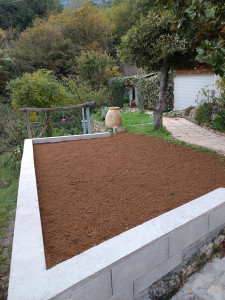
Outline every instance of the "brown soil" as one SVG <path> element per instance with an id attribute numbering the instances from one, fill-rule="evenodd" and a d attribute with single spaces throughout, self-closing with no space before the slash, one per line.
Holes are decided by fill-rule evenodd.
<path id="1" fill-rule="evenodd" d="M 127 133 L 114 136 L 110 138 L 35 145 L 34 148 L 36 173 L 47 268 L 51 267 L 125 231 L 192 200 L 217 188 L 225 186 L 225 177 L 224 166 L 212 153 L 205 153 L 159 139 Z"/>

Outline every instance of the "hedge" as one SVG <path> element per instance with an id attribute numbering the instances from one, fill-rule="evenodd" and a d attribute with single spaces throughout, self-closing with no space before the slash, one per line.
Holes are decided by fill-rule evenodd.
<path id="1" fill-rule="evenodd" d="M 157 72 L 157 74 L 148 78 L 138 79 L 138 76 L 123 77 L 123 78 L 118 77 L 112 78 L 109 82 L 110 93 L 111 99 L 111 105 L 116 106 L 123 107 L 124 95 L 126 89 L 129 89 L 129 86 L 136 85 L 139 79 L 139 89 L 140 91 L 139 99 L 141 99 L 144 109 L 153 110 L 156 108 L 158 101 L 159 94 L 160 78 L 161 74 Z M 170 74 L 169 77 L 167 92 L 167 99 L 166 104 L 165 111 L 173 110 L 174 98 L 174 78 L 173 74 Z"/>
<path id="2" fill-rule="evenodd" d="M 144 109 L 153 110 L 157 107 L 157 106 L 159 95 L 160 78 L 161 74 L 159 73 L 151 77 L 140 80 L 140 90 L 141 96 L 140 94 L 143 103 Z M 167 99 L 165 109 L 165 111 L 169 111 L 173 110 L 174 100 L 174 78 L 173 74 L 170 74 L 169 76 L 167 92 Z"/>

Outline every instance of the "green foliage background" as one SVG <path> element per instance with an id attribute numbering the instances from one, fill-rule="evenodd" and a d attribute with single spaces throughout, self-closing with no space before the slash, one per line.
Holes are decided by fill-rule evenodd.
<path id="1" fill-rule="evenodd" d="M 153 110 L 155 109 L 158 103 L 159 93 L 160 77 L 160 73 L 156 75 L 146 79 L 140 80 L 140 88 L 141 96 L 140 94 L 143 103 L 144 109 Z M 171 73 L 169 77 L 168 85 L 167 90 L 167 98 L 166 102 L 165 111 L 169 111 L 173 109 L 174 101 L 174 77 L 172 73 Z"/>
<path id="2" fill-rule="evenodd" d="M 11 94 L 12 105 L 16 109 L 25 105 L 29 107 L 51 107 L 55 106 L 60 103 L 67 103 L 70 99 L 71 95 L 66 88 L 66 87 L 61 84 L 52 73 L 51 71 L 45 70 L 39 70 L 33 74 L 25 73 L 22 77 L 18 77 L 16 80 L 11 80 L 7 87 Z"/>
<path id="3" fill-rule="evenodd" d="M 148 78 L 140 79 L 136 76 L 125 77 L 121 78 L 116 77 L 111 79 L 109 83 L 111 102 L 111 106 L 115 106 L 124 107 L 124 97 L 125 91 L 129 89 L 130 86 L 136 86 L 139 79 L 139 88 L 140 91 L 138 96 L 140 100 L 143 104 L 143 109 L 154 110 L 156 107 L 158 102 L 159 94 L 159 89 L 161 73 L 157 73 L 157 74 Z M 173 73 L 170 73 L 168 82 L 167 95 L 167 99 L 165 109 L 165 111 L 169 111 L 173 109 L 174 101 L 174 77 Z"/>

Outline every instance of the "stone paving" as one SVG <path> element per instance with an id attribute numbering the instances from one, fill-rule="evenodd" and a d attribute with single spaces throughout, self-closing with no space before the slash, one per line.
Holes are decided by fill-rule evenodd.
<path id="1" fill-rule="evenodd" d="M 194 144 L 205 147 L 209 148 L 216 151 L 221 154 L 225 155 L 225 136 L 221 136 L 216 134 L 193 123 L 183 118 L 163 118 L 163 126 L 165 126 L 166 127 L 168 131 L 170 131 L 173 137 L 184 142 Z M 224 296 L 224 300 L 225 300 L 225 294 Z"/>
<path id="2" fill-rule="evenodd" d="M 172 296 L 171 300 L 225 300 L 225 258 L 222 259 L 216 258 L 213 263 L 207 263 L 202 272 L 193 274 L 184 285 L 180 291 L 173 297 Z"/>
<path id="3" fill-rule="evenodd" d="M 225 258 L 221 259 L 215 259 L 213 263 L 208 263 L 204 268 L 202 272 L 193 274 L 184 285 L 183 288 L 170 300 L 225 300 Z M 218 152 L 225 155 L 225 136 L 220 136 L 194 124 L 186 119 L 180 118 L 163 118 L 163 125 L 170 131 L 174 138 L 181 140 L 185 142 L 209 148 Z"/>

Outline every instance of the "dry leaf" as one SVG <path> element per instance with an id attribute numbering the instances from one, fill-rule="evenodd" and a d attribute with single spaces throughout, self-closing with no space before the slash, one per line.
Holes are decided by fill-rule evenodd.
<path id="1" fill-rule="evenodd" d="M 193 293 L 193 292 L 191 288 L 189 290 L 190 295 L 191 294 Z"/>
<path id="2" fill-rule="evenodd" d="M 183 287 L 183 285 L 188 281 L 186 280 L 182 280 L 180 286 Z"/>

